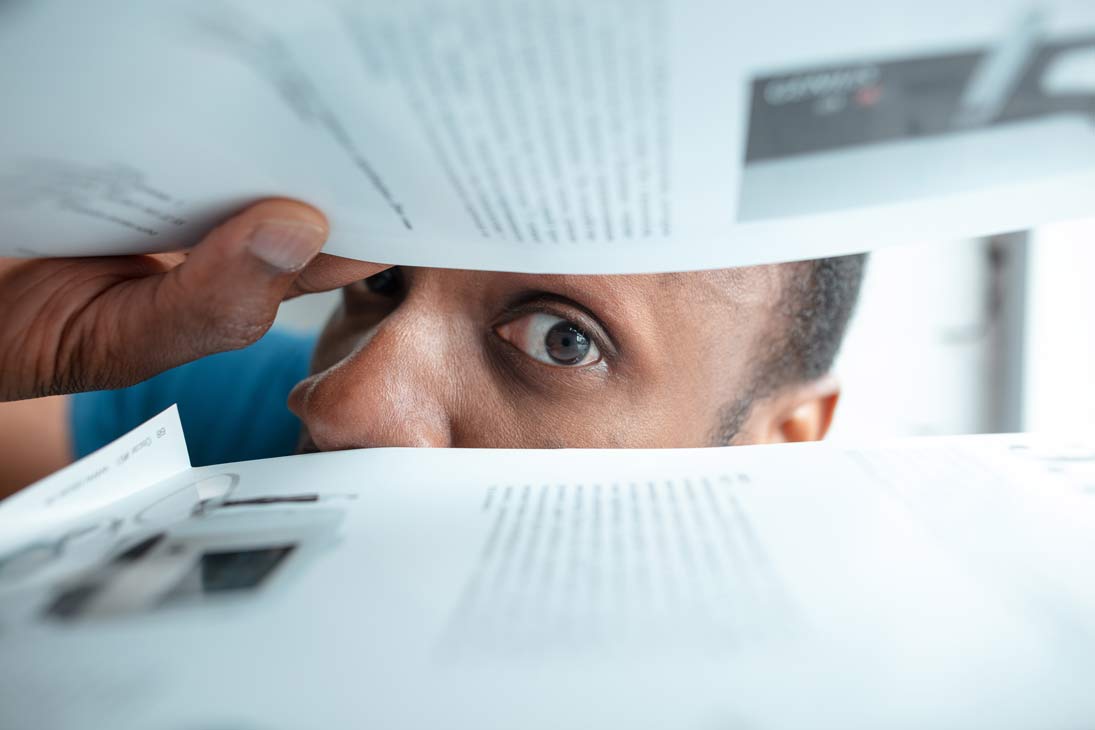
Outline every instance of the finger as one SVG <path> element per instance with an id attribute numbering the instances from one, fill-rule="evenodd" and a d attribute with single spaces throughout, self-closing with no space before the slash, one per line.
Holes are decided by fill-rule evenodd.
<path id="1" fill-rule="evenodd" d="M 327 254 L 320 254 L 304 269 L 293 283 L 287 298 L 336 289 L 369 277 L 391 267 L 391 265 L 370 263 Z"/>
<path id="2" fill-rule="evenodd" d="M 242 347 L 255 341 L 270 328 L 279 306 L 295 280 L 318 253 L 327 237 L 327 224 L 323 215 L 309 206 L 291 200 L 270 200 L 254 205 L 216 228 L 190 251 L 183 262 L 150 284 L 154 286 L 151 304 L 138 325 L 161 332 L 166 359 L 181 362 L 215 352 Z"/>

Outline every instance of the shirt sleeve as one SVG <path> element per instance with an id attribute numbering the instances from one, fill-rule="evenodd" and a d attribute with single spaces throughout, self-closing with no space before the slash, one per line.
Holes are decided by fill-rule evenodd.
<path id="1" fill-rule="evenodd" d="M 301 424 L 288 409 L 285 401 L 292 387 L 306 376 L 315 338 L 272 330 L 258 342 L 242 350 L 214 355 L 173 369 L 137 385 L 124 389 L 76 394 L 71 398 L 70 425 L 76 459 L 83 457 L 134 428 L 171 405 L 177 404 L 192 463 L 197 466 L 287 455 L 295 451 Z"/>

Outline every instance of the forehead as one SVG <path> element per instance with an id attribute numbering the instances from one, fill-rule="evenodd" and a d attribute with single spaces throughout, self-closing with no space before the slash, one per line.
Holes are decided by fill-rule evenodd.
<path id="1" fill-rule="evenodd" d="M 547 289 L 599 308 L 612 309 L 623 307 L 632 310 L 669 311 L 676 313 L 692 309 L 715 310 L 726 315 L 741 312 L 750 314 L 770 310 L 780 295 L 789 272 L 786 264 L 691 272 L 630 275 L 553 275 L 498 273 L 481 274 L 495 283 L 528 289 Z"/>

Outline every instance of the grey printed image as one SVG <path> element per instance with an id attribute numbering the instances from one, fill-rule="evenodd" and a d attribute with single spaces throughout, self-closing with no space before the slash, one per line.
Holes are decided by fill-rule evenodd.
<path id="1" fill-rule="evenodd" d="M 192 605 L 254 593 L 268 582 L 272 575 L 333 546 L 343 510 L 323 508 L 250 507 L 245 508 L 197 515 L 133 543 L 57 589 L 53 599 L 46 607 L 45 616 L 57 620 L 99 618 L 180 605 Z"/>
<path id="2" fill-rule="evenodd" d="M 1069 171 L 1092 161 L 1080 151 L 1095 146 L 1095 33 L 1061 39 L 1044 38 L 1040 18 L 1031 15 L 993 46 L 913 57 L 828 64 L 757 76 L 752 82 L 739 217 L 742 221 L 824 212 L 960 192 L 995 183 L 1016 182 Z"/>
<path id="3" fill-rule="evenodd" d="M 345 509 L 356 495 L 326 492 L 265 492 L 260 485 L 241 489 L 239 473 L 224 472 L 193 480 L 185 478 L 134 513 L 70 531 L 58 540 L 40 539 L 0 560 L 0 585 L 31 577 L 66 559 L 66 552 L 89 548 L 90 535 L 97 534 L 110 544 L 100 556 L 70 570 L 56 571 L 43 584 L 52 597 L 42 605 L 44 618 L 71 621 L 243 598 L 264 588 L 274 576 L 292 572 L 335 545 Z"/>

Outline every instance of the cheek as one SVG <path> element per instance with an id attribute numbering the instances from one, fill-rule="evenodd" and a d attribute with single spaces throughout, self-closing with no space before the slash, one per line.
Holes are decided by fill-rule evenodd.
<path id="1" fill-rule="evenodd" d="M 606 410 L 615 424 L 615 432 L 628 439 L 628 443 L 617 444 L 624 447 L 665 448 L 700 448 L 712 445 L 712 429 L 720 402 L 719 396 L 710 388 L 695 382 L 684 374 L 676 377 L 671 376 L 643 384 L 629 393 L 626 402 Z"/>
<path id="2" fill-rule="evenodd" d="M 473 416 L 461 419 L 457 440 L 460 445 L 485 447 L 558 449 L 563 448 L 634 448 L 663 446 L 674 431 L 673 427 L 663 428 L 667 421 L 651 414 L 657 409 L 635 407 L 618 397 L 589 398 L 559 393 L 556 397 L 546 398 L 529 394 L 506 399 L 503 404 L 495 392 L 490 405 L 477 409 Z"/>
<path id="3" fill-rule="evenodd" d="M 457 446 L 488 448 L 544 448 L 585 447 L 603 445 L 603 438 L 606 433 L 599 398 L 564 387 L 529 387 L 521 379 L 496 373 L 485 378 L 463 378 L 458 407 L 454 411 L 454 441 Z"/>

